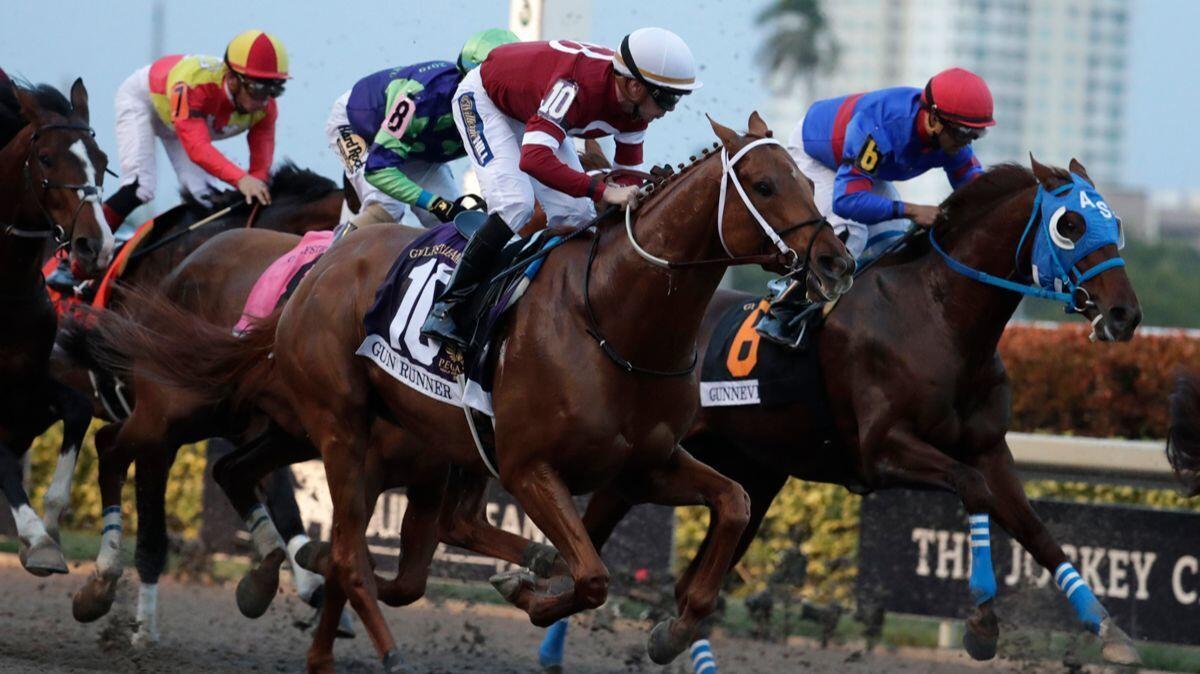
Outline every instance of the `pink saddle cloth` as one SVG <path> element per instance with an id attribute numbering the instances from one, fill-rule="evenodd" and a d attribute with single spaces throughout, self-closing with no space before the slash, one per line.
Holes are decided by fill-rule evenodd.
<path id="1" fill-rule="evenodd" d="M 241 317 L 234 328 L 234 334 L 239 335 L 249 330 L 255 320 L 266 317 L 272 313 L 285 292 L 300 273 L 307 270 L 331 245 L 333 238 L 333 231 L 324 230 L 307 232 L 296 247 L 273 262 L 258 279 L 249 295 Z"/>

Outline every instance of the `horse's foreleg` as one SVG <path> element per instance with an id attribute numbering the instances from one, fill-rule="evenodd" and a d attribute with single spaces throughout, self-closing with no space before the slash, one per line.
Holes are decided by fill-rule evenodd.
<path id="1" fill-rule="evenodd" d="M 410 485 L 407 491 L 408 504 L 402 522 L 398 571 L 395 579 L 379 584 L 379 598 L 390 606 L 405 606 L 424 596 L 431 563 L 438 544 L 438 517 L 445 486 L 444 481 L 429 485 Z"/>
<path id="2" fill-rule="evenodd" d="M 164 451 L 142 454 L 135 459 L 136 502 L 138 518 L 135 564 L 140 580 L 137 610 L 137 630 L 131 639 L 134 646 L 146 646 L 158 643 L 160 637 L 157 622 L 157 582 L 166 565 L 168 552 L 168 541 L 166 527 L 165 496 L 169 471 L 177 452 L 176 448 Z"/>
<path id="3" fill-rule="evenodd" d="M 95 569 L 83 587 L 73 597 L 73 617 L 80 622 L 91 622 L 107 614 L 115 597 L 116 585 L 123 572 L 121 545 L 123 527 L 121 501 L 121 491 L 136 452 L 135 445 L 122 441 L 127 424 L 140 422 L 132 417 L 126 421 L 113 423 L 100 429 L 95 436 L 102 507 L 102 529 L 100 546 Z"/>
<path id="4" fill-rule="evenodd" d="M 0 443 L 0 487 L 6 498 L 17 526 L 21 546 L 19 557 L 24 568 L 34 575 L 45 576 L 55 573 L 68 573 L 67 566 L 59 547 L 33 509 L 23 486 L 24 470 L 20 459 L 33 438 L 21 438 L 10 446 Z M 19 442 L 22 451 L 17 452 L 14 448 Z"/>
<path id="5" fill-rule="evenodd" d="M 646 480 L 644 497 L 647 501 L 667 505 L 706 505 L 710 511 L 709 539 L 684 587 L 676 586 L 679 616 L 660 623 L 652 630 L 648 646 L 648 655 L 656 664 L 666 664 L 686 649 L 695 637 L 700 622 L 713 613 L 722 582 L 729 569 L 750 517 L 750 503 L 746 492 L 740 485 L 695 459 L 679 446 L 665 466 L 651 471 Z"/>
<path id="6" fill-rule="evenodd" d="M 556 472 L 548 465 L 543 463 L 530 466 L 520 466 L 511 471 L 516 477 L 505 484 L 529 516 L 560 552 L 570 571 L 573 587 L 546 594 L 537 593 L 533 577 L 521 572 L 498 574 L 492 578 L 492 583 L 507 600 L 526 611 L 534 625 L 546 627 L 563 618 L 580 611 L 601 606 L 607 599 L 609 574 L 593 545 L 573 502 L 569 491 Z"/>
<path id="7" fill-rule="evenodd" d="M 61 449 L 51 483 L 44 497 L 44 520 L 48 534 L 57 541 L 59 537 L 59 526 L 62 513 L 70 504 L 72 480 L 79 452 L 91 419 L 92 407 L 88 398 L 77 391 L 57 381 L 53 381 L 53 393 L 57 410 L 64 423 Z"/>
<path id="8" fill-rule="evenodd" d="M 1131 664 L 1139 662 L 1140 658 L 1131 640 L 1112 620 L 1091 589 L 1076 570 L 1033 509 L 1026 496 L 1022 483 L 1015 470 L 1011 454 L 1006 443 L 980 457 L 976 462 L 994 495 L 992 511 L 998 524 L 1011 534 L 1034 558 L 1038 563 L 1052 573 L 1056 584 L 1066 597 L 1085 626 L 1103 640 L 1103 654 L 1106 660 L 1120 664 Z"/>
<path id="9" fill-rule="evenodd" d="M 478 554 L 506 561 L 529 569 L 542 578 L 549 577 L 556 566 L 561 574 L 568 573 L 556 550 L 545 543 L 534 542 L 494 526 L 485 518 L 486 490 L 490 478 L 484 475 L 465 473 L 458 469 L 452 469 L 439 523 L 438 537 L 444 543 L 472 551 Z"/>

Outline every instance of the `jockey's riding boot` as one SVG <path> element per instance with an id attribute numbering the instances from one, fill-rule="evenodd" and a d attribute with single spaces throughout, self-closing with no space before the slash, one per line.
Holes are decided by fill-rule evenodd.
<path id="1" fill-rule="evenodd" d="M 793 280 L 790 285 L 784 290 L 772 301 L 767 311 L 755 325 L 755 329 L 765 340 L 788 347 L 795 347 L 796 337 L 793 322 L 810 303 L 804 294 L 802 284 Z"/>
<path id="2" fill-rule="evenodd" d="M 513 236 L 513 232 L 499 214 L 492 213 L 467 244 L 460 261 L 447 287 L 441 292 L 422 327 L 421 334 L 425 337 L 455 344 L 462 348 L 468 347 L 469 336 L 465 336 L 456 312 L 473 294 L 480 285 L 487 280 L 497 257 L 504 246 Z"/>
<path id="3" fill-rule="evenodd" d="M 77 282 L 71 271 L 69 260 L 65 258 L 61 258 L 54 272 L 46 279 L 47 286 L 63 295 L 73 295 L 75 286 Z"/>

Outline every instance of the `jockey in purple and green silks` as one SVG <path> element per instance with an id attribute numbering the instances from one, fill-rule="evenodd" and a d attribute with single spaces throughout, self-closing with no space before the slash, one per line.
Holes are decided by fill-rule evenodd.
<path id="1" fill-rule="evenodd" d="M 451 98 L 466 72 L 478 65 L 494 47 L 519 40 L 511 31 L 492 29 L 476 34 L 465 45 L 456 63 L 433 61 L 383 70 L 362 78 L 335 103 L 326 127 L 328 141 L 343 163 L 348 181 L 354 186 L 362 206 L 356 225 L 371 221 L 400 221 L 409 207 L 426 228 L 452 220 L 462 209 L 453 202 L 460 192 L 447 163 L 464 156 L 465 151 L 451 114 Z"/>

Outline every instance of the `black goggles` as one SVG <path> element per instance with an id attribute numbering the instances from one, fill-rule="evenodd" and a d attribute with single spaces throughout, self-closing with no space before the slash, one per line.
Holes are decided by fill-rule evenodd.
<path id="1" fill-rule="evenodd" d="M 956 142 L 960 144 L 967 144 L 982 138 L 987 132 L 987 127 L 970 127 L 953 123 L 942 119 L 941 121 L 945 132 Z"/>
<path id="2" fill-rule="evenodd" d="M 262 80 L 243 77 L 238 77 L 239 81 L 241 85 L 250 96 L 258 100 L 264 100 L 268 98 L 276 98 L 284 94 L 285 84 L 284 80 Z"/>
<path id="3" fill-rule="evenodd" d="M 665 111 L 673 111 L 683 95 L 683 94 L 656 87 L 648 87 L 650 98 L 661 108 Z"/>

